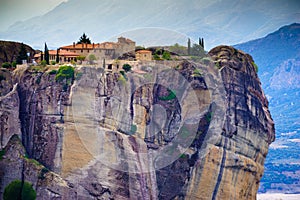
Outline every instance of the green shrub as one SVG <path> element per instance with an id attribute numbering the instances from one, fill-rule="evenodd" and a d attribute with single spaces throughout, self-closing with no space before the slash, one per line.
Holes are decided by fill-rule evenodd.
<path id="1" fill-rule="evenodd" d="M 7 62 L 5 62 L 2 64 L 2 68 L 10 69 L 12 67 L 11 63 Z"/>
<path id="2" fill-rule="evenodd" d="M 131 127 L 130 134 L 134 134 L 137 130 L 137 126 L 134 124 L 132 124 Z"/>
<path id="3" fill-rule="evenodd" d="M 202 77 L 202 74 L 200 70 L 196 68 L 193 72 L 192 76 L 195 77 Z"/>
<path id="4" fill-rule="evenodd" d="M 45 67 L 47 64 L 46 60 L 42 60 L 40 64 L 41 64 L 41 66 Z"/>
<path id="5" fill-rule="evenodd" d="M 124 64 L 123 67 L 122 67 L 125 72 L 127 72 L 131 71 L 131 67 L 132 68 L 129 64 Z"/>
<path id="6" fill-rule="evenodd" d="M 167 96 L 159 97 L 159 99 L 165 101 L 172 100 L 176 98 L 176 94 L 175 91 L 169 90 L 168 89 L 169 94 Z"/>
<path id="7" fill-rule="evenodd" d="M 49 72 L 50 75 L 57 74 L 57 70 L 54 69 Z"/>
<path id="8" fill-rule="evenodd" d="M 26 200 L 35 200 L 36 198 L 36 192 L 33 188 L 31 183 L 24 181 L 23 188 L 21 180 L 17 180 L 13 181 L 7 186 L 6 187 L 3 194 L 3 200 L 21 200 L 19 199 Z"/>
<path id="9" fill-rule="evenodd" d="M 70 66 L 60 66 L 55 78 L 56 81 L 61 82 L 64 80 L 66 80 L 66 84 L 68 80 L 73 80 L 74 78 L 74 68 Z"/>
<path id="10" fill-rule="evenodd" d="M 2 80 L 6 80 L 6 77 L 1 74 L 0 75 L 0 83 Z"/>
<path id="11" fill-rule="evenodd" d="M 164 52 L 162 56 L 163 59 L 166 60 L 171 60 L 171 56 L 169 52 L 165 51 Z"/>
<path id="12" fill-rule="evenodd" d="M 56 61 L 51 61 L 51 65 L 55 65 L 56 63 Z"/>
<path id="13" fill-rule="evenodd" d="M 17 62 L 15 61 L 12 62 L 12 67 L 15 68 L 16 68 L 17 64 Z"/>
<path id="14" fill-rule="evenodd" d="M 252 63 L 254 67 L 256 72 L 258 72 L 258 67 L 256 63 L 252 62 Z"/>
<path id="15" fill-rule="evenodd" d="M 2 160 L 4 155 L 5 155 L 5 149 L 4 149 L 0 151 L 0 160 Z"/>

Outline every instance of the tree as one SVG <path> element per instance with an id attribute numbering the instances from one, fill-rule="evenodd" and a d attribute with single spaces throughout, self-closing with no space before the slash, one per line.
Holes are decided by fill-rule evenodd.
<path id="1" fill-rule="evenodd" d="M 56 80 L 56 81 L 60 82 L 64 80 L 65 79 L 66 81 L 66 85 L 68 80 L 69 80 L 73 81 L 74 77 L 74 68 L 70 66 L 61 66 L 58 71 L 55 78 Z"/>
<path id="2" fill-rule="evenodd" d="M 14 181 L 13 181 L 5 188 L 3 196 L 3 200 L 20 200 L 18 199 L 27 200 L 35 200 L 36 198 L 36 191 L 35 191 L 30 183 L 25 181 L 24 180 L 23 184 L 21 180 L 16 180 Z"/>
<path id="3" fill-rule="evenodd" d="M 27 60 L 28 58 L 28 57 L 25 45 L 22 43 L 20 47 L 20 49 L 19 53 L 17 57 L 17 64 L 22 64 L 23 60 Z"/>
<path id="4" fill-rule="evenodd" d="M 56 58 L 56 63 L 59 63 L 59 49 L 57 49 Z"/>
<path id="5" fill-rule="evenodd" d="M 122 67 L 125 72 L 129 72 L 130 71 L 132 67 L 128 64 L 124 64 L 123 67 Z"/>
<path id="6" fill-rule="evenodd" d="M 93 64 L 96 59 L 96 56 L 94 54 L 90 54 L 88 58 L 90 63 Z"/>
<path id="7" fill-rule="evenodd" d="M 44 55 L 44 59 L 49 66 L 49 52 L 46 42 L 45 44 Z"/>
<path id="8" fill-rule="evenodd" d="M 91 44 L 91 40 L 89 39 L 85 33 L 82 33 L 84 34 L 80 37 L 78 42 L 76 43 L 79 44 L 83 44 L 81 43 L 87 44 Z"/>
<path id="9" fill-rule="evenodd" d="M 189 37 L 188 39 L 188 55 L 192 54 L 191 53 L 191 42 Z"/>
<path id="10" fill-rule="evenodd" d="M 190 51 L 190 55 L 195 56 L 204 56 L 205 54 L 205 52 L 201 45 L 197 44 L 193 44 L 193 45 Z"/>

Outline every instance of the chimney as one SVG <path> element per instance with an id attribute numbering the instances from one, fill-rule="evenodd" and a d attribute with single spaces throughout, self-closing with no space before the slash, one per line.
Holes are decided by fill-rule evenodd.
<path id="1" fill-rule="evenodd" d="M 75 42 L 73 42 L 73 48 L 75 48 Z"/>

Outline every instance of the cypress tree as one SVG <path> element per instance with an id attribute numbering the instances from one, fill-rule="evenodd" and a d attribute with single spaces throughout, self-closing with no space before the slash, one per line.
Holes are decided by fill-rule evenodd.
<path id="1" fill-rule="evenodd" d="M 191 42 L 189 37 L 188 39 L 188 55 L 190 55 L 191 51 Z"/>
<path id="2" fill-rule="evenodd" d="M 59 63 L 59 49 L 57 49 L 56 58 L 56 63 Z"/>
<path id="3" fill-rule="evenodd" d="M 202 45 L 201 45 L 203 48 L 204 50 L 204 38 L 202 38 Z"/>
<path id="4" fill-rule="evenodd" d="M 22 64 L 23 59 L 24 60 L 27 60 L 28 58 L 27 52 L 24 44 L 22 42 L 21 44 L 19 53 L 17 57 L 17 58 L 16 62 L 17 60 L 17 64 Z"/>
<path id="5" fill-rule="evenodd" d="M 46 43 L 45 42 L 44 56 L 44 58 L 47 64 L 49 65 L 49 51 Z"/>

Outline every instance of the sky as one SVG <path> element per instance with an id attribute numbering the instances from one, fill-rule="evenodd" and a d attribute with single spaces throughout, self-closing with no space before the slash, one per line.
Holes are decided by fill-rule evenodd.
<path id="1" fill-rule="evenodd" d="M 68 0 L 0 0 L 0 31 L 5 31 L 8 27 L 16 22 L 26 20 L 36 16 L 42 15 L 46 13 L 54 8 L 61 3 Z"/>

